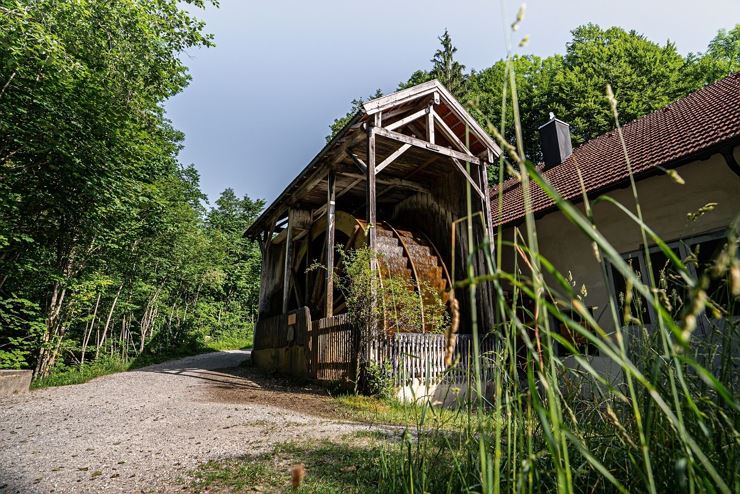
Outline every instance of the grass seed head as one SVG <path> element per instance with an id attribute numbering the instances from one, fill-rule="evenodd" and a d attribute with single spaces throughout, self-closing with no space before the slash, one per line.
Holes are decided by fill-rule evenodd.
<path id="1" fill-rule="evenodd" d="M 304 480 L 305 474 L 305 467 L 303 463 L 300 463 L 292 466 L 292 487 L 294 490 L 299 488 Z"/>

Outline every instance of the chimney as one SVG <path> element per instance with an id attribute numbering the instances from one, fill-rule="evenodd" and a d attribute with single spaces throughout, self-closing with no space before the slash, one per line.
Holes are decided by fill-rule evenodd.
<path id="1" fill-rule="evenodd" d="M 572 153 L 572 149 L 571 138 L 568 124 L 556 118 L 552 112 L 550 112 L 550 120 L 546 123 L 539 127 L 540 139 L 540 144 L 546 169 L 559 164 L 566 160 Z"/>

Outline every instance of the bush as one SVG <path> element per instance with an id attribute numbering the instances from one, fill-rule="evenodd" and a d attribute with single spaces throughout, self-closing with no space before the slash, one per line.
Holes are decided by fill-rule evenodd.
<path id="1" fill-rule="evenodd" d="M 394 394 L 394 386 L 392 369 L 389 362 L 385 362 L 381 364 L 371 361 L 362 368 L 362 377 L 361 381 L 362 385 L 360 389 L 361 393 L 366 395 L 384 399 L 392 398 Z"/>

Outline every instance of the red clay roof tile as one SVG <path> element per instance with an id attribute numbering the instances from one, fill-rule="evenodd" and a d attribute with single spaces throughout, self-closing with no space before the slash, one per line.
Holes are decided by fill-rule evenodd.
<path id="1" fill-rule="evenodd" d="M 740 137 L 740 71 L 684 97 L 665 107 L 624 125 L 622 129 L 633 172 L 637 176 L 693 157 L 710 148 L 736 140 Z M 579 146 L 563 163 L 544 171 L 543 175 L 565 199 L 577 199 L 583 194 L 575 170 L 580 169 L 588 194 L 604 191 L 628 179 L 628 172 L 625 157 L 616 131 L 611 131 Z M 491 187 L 491 204 L 494 225 L 514 223 L 524 218 L 525 212 L 521 186 L 512 184 L 510 179 L 504 182 L 503 193 L 503 211 L 500 217 L 497 210 L 498 198 L 498 186 Z M 540 187 L 533 184 L 531 190 L 533 210 L 536 214 L 555 206 Z"/>

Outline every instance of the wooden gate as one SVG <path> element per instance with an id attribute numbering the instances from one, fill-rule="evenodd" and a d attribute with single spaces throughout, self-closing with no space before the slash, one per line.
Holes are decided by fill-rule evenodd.
<path id="1" fill-rule="evenodd" d="M 310 333 L 308 340 L 309 346 L 308 350 L 309 372 L 312 377 L 320 381 L 351 381 L 355 379 L 359 338 L 359 332 L 350 322 L 348 313 L 312 321 Z"/>

